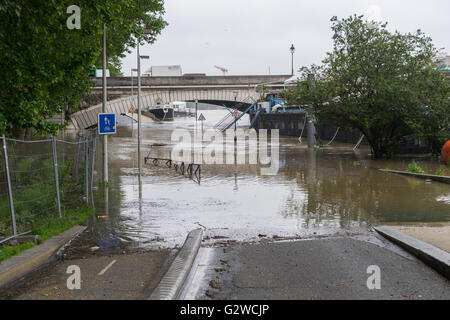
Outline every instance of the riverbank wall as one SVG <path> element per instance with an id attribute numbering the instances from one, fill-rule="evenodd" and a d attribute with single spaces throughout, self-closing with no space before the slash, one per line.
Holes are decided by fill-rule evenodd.
<path id="1" fill-rule="evenodd" d="M 287 136 L 293 136 L 300 137 L 305 123 L 305 115 L 302 113 L 274 113 L 266 114 L 260 114 L 253 127 L 257 130 L 262 129 L 272 130 L 275 129 L 280 129 L 280 135 Z M 425 154 L 431 152 L 431 146 L 425 138 L 419 138 L 412 136 L 404 137 L 400 143 L 399 153 L 404 154 Z M 357 144 L 362 135 L 359 129 L 341 129 L 337 133 L 334 141 L 344 143 Z M 337 130 L 337 126 L 326 124 L 317 124 L 316 126 L 317 136 L 323 141 L 331 141 L 335 135 Z M 363 139 L 362 145 L 369 145 L 367 139 Z M 307 137 L 306 127 L 303 133 L 303 138 Z M 255 114 L 251 114 L 251 121 L 253 121 Z"/>

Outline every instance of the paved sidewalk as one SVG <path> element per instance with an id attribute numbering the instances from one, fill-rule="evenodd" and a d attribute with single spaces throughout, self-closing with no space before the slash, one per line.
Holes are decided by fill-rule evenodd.
<path id="1" fill-rule="evenodd" d="M 106 300 L 117 299 L 121 300 L 136 299 L 147 299 L 160 280 L 164 273 L 170 254 L 170 250 L 162 250 L 148 252 L 123 254 L 107 256 L 88 256 L 84 259 L 63 260 L 38 272 L 33 278 L 21 287 L 9 293 L 6 297 L 10 299 L 53 300 Z M 72 275 L 67 273 L 67 268 L 73 265 L 79 266 L 81 271 L 81 290 L 69 290 L 66 284 L 68 277 Z"/>
<path id="2" fill-rule="evenodd" d="M 420 240 L 433 245 L 445 251 L 450 253 L 450 224 L 440 226 L 409 226 L 407 225 L 403 226 L 399 225 L 388 226 L 391 228 L 413 237 Z"/>
<path id="3" fill-rule="evenodd" d="M 198 263 L 195 273 L 184 298 L 209 299 L 275 299 L 302 300 L 333 299 L 450 299 L 450 285 L 449 281 L 415 258 L 385 241 L 373 236 L 372 243 L 351 238 L 335 238 L 235 246 L 223 248 L 201 248 L 200 253 L 203 257 Z M 373 265 L 379 266 L 381 270 L 381 290 L 369 290 L 366 284 L 370 275 L 366 270 Z"/>

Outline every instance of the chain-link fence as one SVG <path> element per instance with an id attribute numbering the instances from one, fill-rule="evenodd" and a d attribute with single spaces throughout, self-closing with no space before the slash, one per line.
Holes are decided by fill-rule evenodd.
<path id="1" fill-rule="evenodd" d="M 0 138 L 2 146 L 0 156 L 0 243 L 7 241 L 19 235 L 30 233 L 35 224 L 63 217 L 67 211 L 92 203 L 92 192 L 97 140 L 97 135 L 93 132 L 87 131 L 82 134 L 77 134 L 76 141 L 67 141 L 54 138 L 44 140 L 26 141 L 5 138 L 4 136 Z"/>

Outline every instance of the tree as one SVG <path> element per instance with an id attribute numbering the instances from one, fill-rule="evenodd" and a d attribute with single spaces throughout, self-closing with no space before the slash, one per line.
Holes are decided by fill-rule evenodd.
<path id="1" fill-rule="evenodd" d="M 109 62 L 117 64 L 117 59 L 134 43 L 133 36 L 138 36 L 148 43 L 152 43 L 167 23 L 161 18 L 164 11 L 163 0 L 80 0 L 76 3 L 81 9 L 81 29 L 68 29 L 66 23 L 69 16 L 67 9 L 73 2 L 66 0 L 26 0 L 20 1 L 0 0 L 0 70 L 2 79 L 0 83 L 0 134 L 11 135 L 14 128 L 34 128 L 39 134 L 56 133 L 60 126 L 50 123 L 47 119 L 70 108 L 77 109 L 81 96 L 90 91 L 91 83 L 89 75 L 96 62 L 101 61 L 102 49 L 102 25 L 106 22 L 108 33 L 108 46 Z M 143 29 L 151 29 L 151 34 L 143 35 Z"/>
<path id="2" fill-rule="evenodd" d="M 433 59 L 437 52 L 430 39 L 419 30 L 413 34 L 402 34 L 397 31 L 392 33 L 387 30 L 387 24 L 364 20 L 363 16 L 354 16 L 340 20 L 335 17 L 331 18 L 334 44 L 332 52 L 328 53 L 321 66 L 314 65 L 308 68 L 302 68 L 302 80 L 298 82 L 296 88 L 287 92 L 289 103 L 307 105 L 320 122 L 330 123 L 342 127 L 359 129 L 369 141 L 374 157 L 391 156 L 395 153 L 402 138 L 408 135 L 428 137 L 435 149 L 442 145 L 448 136 L 450 111 L 450 87 L 448 78 L 433 64 Z"/>

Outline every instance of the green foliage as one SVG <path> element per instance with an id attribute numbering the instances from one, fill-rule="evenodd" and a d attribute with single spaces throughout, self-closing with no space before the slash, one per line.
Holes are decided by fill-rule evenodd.
<path id="1" fill-rule="evenodd" d="M 39 235 L 39 241 L 43 242 L 44 241 L 69 229 L 84 222 L 93 214 L 94 210 L 92 207 L 83 206 L 83 207 L 65 212 L 62 219 L 56 216 L 52 219 L 39 220 L 34 224 L 32 233 Z"/>
<path id="2" fill-rule="evenodd" d="M 17 246 L 0 246 L 0 262 L 20 253 L 21 252 L 35 246 L 35 244 L 31 242 L 27 243 L 24 243 Z"/>
<path id="3" fill-rule="evenodd" d="M 102 27 L 104 22 L 107 26 L 107 51 L 109 64 L 112 68 L 112 75 L 116 74 L 120 64 L 119 58 L 131 47 L 135 46 L 134 34 L 145 42 L 152 43 L 167 23 L 161 18 L 164 11 L 164 0 L 80 0 L 75 3 L 81 8 L 81 29 L 68 30 L 66 22 L 69 16 L 66 11 L 73 1 L 65 0 L 28 0 L 20 1 L 0 0 L 0 72 L 2 76 L 0 83 L 0 134 L 11 134 L 13 128 L 35 128 L 39 134 L 49 133 L 55 134 L 60 126 L 45 120 L 64 111 L 77 109 L 81 96 L 89 92 L 91 85 L 89 75 L 93 65 L 101 66 L 102 46 Z M 144 29 L 151 29 L 151 34 L 143 35 Z"/>
<path id="4" fill-rule="evenodd" d="M 435 173 L 435 175 L 443 176 L 446 175 L 450 174 L 450 166 L 446 167 L 447 166 L 440 166 Z"/>
<path id="5" fill-rule="evenodd" d="M 39 235 L 39 242 L 43 242 L 77 225 L 84 223 L 93 213 L 94 209 L 91 207 L 84 206 L 75 210 L 71 210 L 65 213 L 62 219 L 61 219 L 55 215 L 50 219 L 39 219 L 35 221 L 32 234 Z M 24 243 L 17 246 L 4 245 L 0 247 L 0 262 L 9 258 L 23 251 L 35 246 L 35 244 L 30 242 L 31 243 Z"/>
<path id="6" fill-rule="evenodd" d="M 407 171 L 413 173 L 423 174 L 425 173 L 423 169 L 413 160 L 408 166 Z"/>
<path id="7" fill-rule="evenodd" d="M 105 181 L 100 181 L 99 179 L 98 183 L 98 187 L 101 188 L 105 188 L 109 187 L 109 182 Z"/>
<path id="8" fill-rule="evenodd" d="M 435 66 L 432 60 L 437 52 L 430 38 L 425 36 L 420 30 L 413 34 L 390 33 L 387 29 L 387 24 L 365 21 L 363 17 L 354 15 L 346 19 L 339 20 L 335 17 L 331 19 L 334 45 L 333 51 L 329 53 L 321 66 L 314 65 L 308 68 L 302 68 L 303 78 L 294 90 L 289 90 L 286 94 L 289 104 L 308 105 L 311 112 L 323 123 L 328 123 L 345 128 L 355 128 L 360 130 L 370 143 L 375 157 L 392 156 L 396 151 L 401 138 L 408 135 L 427 137 L 437 153 L 448 136 L 450 119 L 450 86 L 448 78 Z"/>

